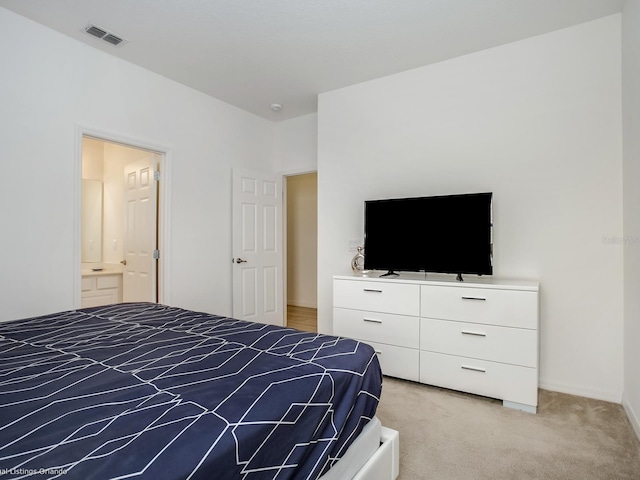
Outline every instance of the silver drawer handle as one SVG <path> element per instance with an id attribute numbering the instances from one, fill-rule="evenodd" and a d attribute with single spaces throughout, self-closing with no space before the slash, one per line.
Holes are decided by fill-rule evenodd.
<path id="1" fill-rule="evenodd" d="M 483 373 L 486 373 L 486 369 L 481 368 L 462 365 L 461 368 L 467 370 L 475 371 Z"/>
<path id="2" fill-rule="evenodd" d="M 471 300 L 482 301 L 486 301 L 486 298 L 478 297 L 474 297 L 462 296 L 461 298 L 464 300 Z"/>
<path id="3" fill-rule="evenodd" d="M 376 289 L 366 289 L 365 287 L 364 291 L 367 292 L 382 293 L 382 290 Z"/>
<path id="4" fill-rule="evenodd" d="M 486 337 L 486 333 L 479 332 L 467 331 L 464 330 L 460 333 L 464 335 L 469 335 L 482 337 Z"/>
<path id="5" fill-rule="evenodd" d="M 363 318 L 363 321 L 373 323 L 383 324 L 382 320 L 367 318 Z"/>

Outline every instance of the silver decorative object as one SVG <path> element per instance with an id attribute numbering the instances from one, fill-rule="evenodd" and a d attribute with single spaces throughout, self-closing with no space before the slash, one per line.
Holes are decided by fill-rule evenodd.
<path id="1" fill-rule="evenodd" d="M 357 253 L 353 258 L 351 264 L 353 272 L 354 271 L 364 271 L 364 263 L 365 257 L 363 251 L 364 253 L 364 247 L 358 245 L 357 249 Z"/>

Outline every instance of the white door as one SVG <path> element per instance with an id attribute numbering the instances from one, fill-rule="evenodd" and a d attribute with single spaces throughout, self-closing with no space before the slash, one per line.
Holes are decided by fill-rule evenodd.
<path id="1" fill-rule="evenodd" d="M 233 260 L 233 316 L 239 319 L 284 326 L 284 313 L 282 231 L 282 191 L 281 176 L 262 172 L 242 170 L 233 170 Z"/>
<path id="2" fill-rule="evenodd" d="M 154 172 L 158 163 L 156 154 L 149 153 L 142 159 L 126 165 L 124 169 L 125 179 L 126 200 L 124 245 L 125 261 L 123 272 L 123 302 L 157 302 L 156 287 L 156 281 L 157 259 L 154 259 L 154 251 L 157 247 L 156 223 L 157 183 L 154 178 Z"/>

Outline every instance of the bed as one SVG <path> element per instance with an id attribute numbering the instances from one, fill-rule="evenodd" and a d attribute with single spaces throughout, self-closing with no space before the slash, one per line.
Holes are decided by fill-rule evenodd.
<path id="1" fill-rule="evenodd" d="M 389 479 L 397 477 L 398 433 L 381 426 L 375 415 L 381 391 L 381 371 L 373 348 L 354 340 L 255 323 L 151 303 L 128 303 L 69 311 L 0 324 L 0 478 L 69 478 L 96 479 L 115 478 L 186 479 Z"/>

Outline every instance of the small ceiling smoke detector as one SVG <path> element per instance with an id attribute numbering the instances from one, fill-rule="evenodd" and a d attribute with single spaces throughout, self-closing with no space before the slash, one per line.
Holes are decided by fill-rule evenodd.
<path id="1" fill-rule="evenodd" d="M 274 103 L 270 105 L 271 110 L 274 112 L 278 112 L 282 110 L 282 105 L 277 103 Z"/>
<path id="2" fill-rule="evenodd" d="M 123 38 L 114 34 L 101 27 L 97 26 L 93 24 L 89 24 L 84 28 L 85 32 L 95 37 L 103 40 L 111 45 L 118 46 L 128 41 Z"/>

